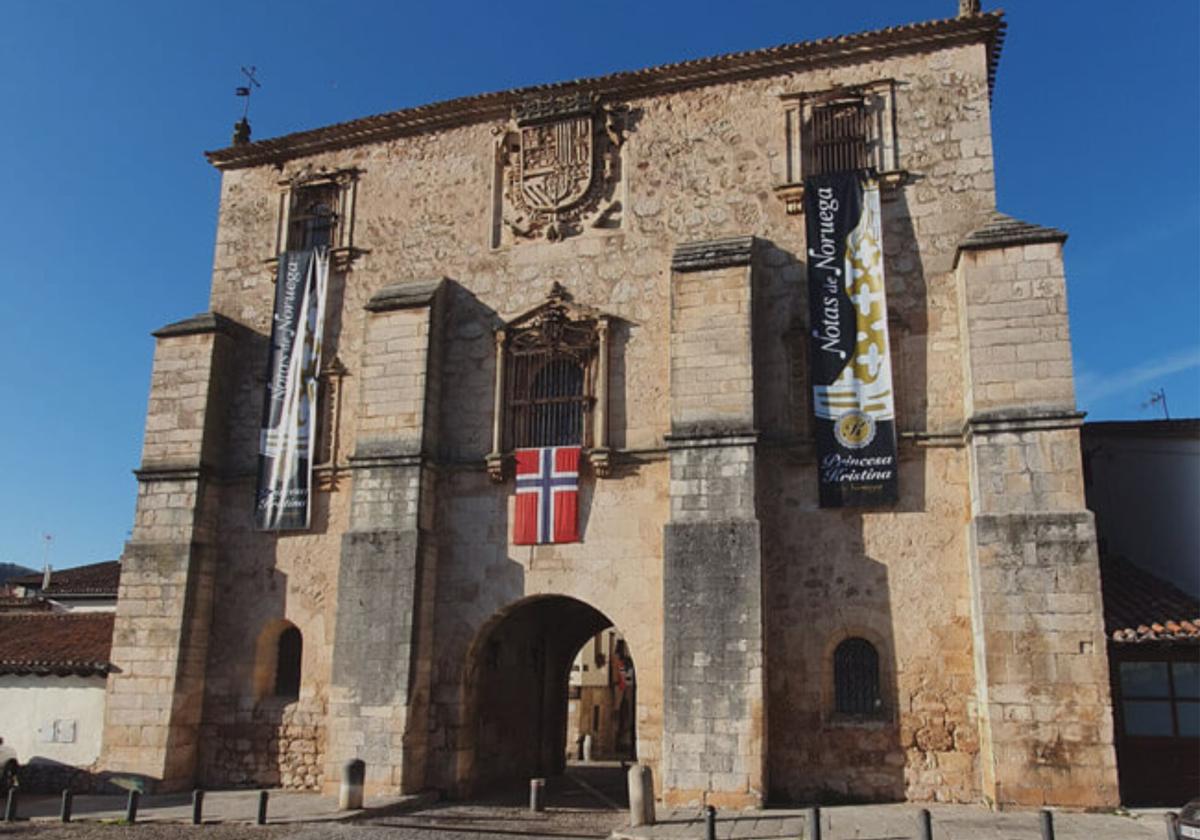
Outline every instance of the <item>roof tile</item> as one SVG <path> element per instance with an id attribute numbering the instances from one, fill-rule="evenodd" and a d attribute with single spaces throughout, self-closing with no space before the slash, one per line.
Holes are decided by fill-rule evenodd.
<path id="1" fill-rule="evenodd" d="M 1200 602 L 1169 583 L 1121 558 L 1107 557 L 1101 560 L 1101 570 L 1106 633 L 1114 642 L 1127 643 L 1162 641 L 1179 641 L 1200 643 Z"/>
<path id="2" fill-rule="evenodd" d="M 108 673 L 112 668 L 110 658 L 114 617 L 112 613 L 92 612 L 88 613 L 0 612 L 0 674 L 65 675 L 73 674 L 83 676 Z"/>

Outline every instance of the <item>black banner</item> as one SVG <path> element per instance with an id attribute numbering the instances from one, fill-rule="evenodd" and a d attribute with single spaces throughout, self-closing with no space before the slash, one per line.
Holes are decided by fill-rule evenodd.
<path id="1" fill-rule="evenodd" d="M 805 202 L 811 338 L 810 360 L 821 507 L 886 505 L 898 501 L 896 432 L 888 336 L 878 186 L 860 172 L 844 172 L 812 177 L 805 180 Z"/>
<path id="2" fill-rule="evenodd" d="M 279 260 L 259 457 L 259 468 L 255 518 L 257 527 L 269 530 L 305 529 L 309 524 L 312 457 L 314 453 L 317 410 L 317 391 L 329 257 L 323 250 L 287 251 Z"/>

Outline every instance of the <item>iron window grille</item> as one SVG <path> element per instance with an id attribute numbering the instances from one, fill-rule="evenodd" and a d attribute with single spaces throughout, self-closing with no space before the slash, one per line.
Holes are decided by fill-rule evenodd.
<path id="1" fill-rule="evenodd" d="M 606 478 L 610 473 L 607 416 L 610 317 L 592 308 L 574 303 L 568 291 L 555 282 L 543 303 L 507 322 L 495 332 L 496 352 L 492 439 L 492 449 L 485 458 L 490 478 L 498 483 L 504 480 L 504 464 L 514 448 L 578 446 L 584 449 L 595 475 Z"/>
<path id="2" fill-rule="evenodd" d="M 808 174 L 816 175 L 847 171 L 862 170 L 872 165 L 868 151 L 868 126 L 864 101 L 860 97 L 847 100 L 829 102 L 813 109 L 807 133 L 811 144 L 811 167 L 805 167 Z"/>
<path id="3" fill-rule="evenodd" d="M 835 713 L 858 716 L 880 716 L 883 710 L 880 690 L 878 653 L 871 643 L 861 638 L 849 638 L 839 644 L 834 653 L 834 671 Z"/>

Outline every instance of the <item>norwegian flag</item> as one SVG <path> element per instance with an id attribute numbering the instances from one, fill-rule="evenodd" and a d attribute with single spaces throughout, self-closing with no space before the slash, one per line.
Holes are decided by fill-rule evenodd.
<path id="1" fill-rule="evenodd" d="M 577 446 L 516 449 L 516 492 L 514 534 L 514 543 L 520 545 L 579 542 L 578 509 L 578 482 L 581 448 Z"/>

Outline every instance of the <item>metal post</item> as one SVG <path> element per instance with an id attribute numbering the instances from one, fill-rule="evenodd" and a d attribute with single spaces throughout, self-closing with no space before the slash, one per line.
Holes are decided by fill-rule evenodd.
<path id="1" fill-rule="evenodd" d="M 545 810 L 544 794 L 545 782 L 545 778 L 530 778 L 529 805 L 529 810 L 535 812 L 540 812 Z"/>
<path id="2" fill-rule="evenodd" d="M 62 793 L 60 812 L 60 822 L 67 823 L 71 822 L 72 814 L 73 795 L 71 789 L 64 789 Z"/>
<path id="3" fill-rule="evenodd" d="M 1055 840 L 1055 834 L 1053 820 L 1053 814 L 1048 810 L 1043 809 L 1040 813 L 1040 818 L 1041 836 L 1042 840 Z"/>
<path id="4" fill-rule="evenodd" d="M 919 840 L 933 840 L 931 820 L 931 812 L 927 809 L 921 809 L 918 814 L 918 830 Z"/>
<path id="5" fill-rule="evenodd" d="M 4 822 L 15 822 L 17 819 L 17 808 L 18 804 L 17 795 L 17 791 L 15 787 L 10 787 L 8 791 L 5 809 L 4 818 Z"/>
<path id="6" fill-rule="evenodd" d="M 1178 814 L 1174 812 L 1169 812 L 1164 815 L 1165 819 L 1167 836 L 1168 840 L 1180 840 L 1178 821 Z"/>
<path id="7" fill-rule="evenodd" d="M 192 793 L 192 825 L 202 825 L 202 819 L 204 796 L 204 791 L 201 789 L 194 789 Z"/>
<path id="8" fill-rule="evenodd" d="M 809 840 L 821 840 L 820 808 L 816 806 L 808 808 L 807 819 Z"/>
<path id="9" fill-rule="evenodd" d="M 269 791 L 265 790 L 261 790 L 259 794 L 257 815 L 256 822 L 257 825 L 265 825 L 267 821 Z"/>
<path id="10" fill-rule="evenodd" d="M 140 794 L 136 789 L 131 789 L 128 794 L 127 805 L 125 819 L 126 823 L 131 824 L 136 823 L 137 813 Z"/>
<path id="11" fill-rule="evenodd" d="M 706 840 L 716 840 L 716 808 L 710 805 L 705 808 L 705 818 Z"/>

